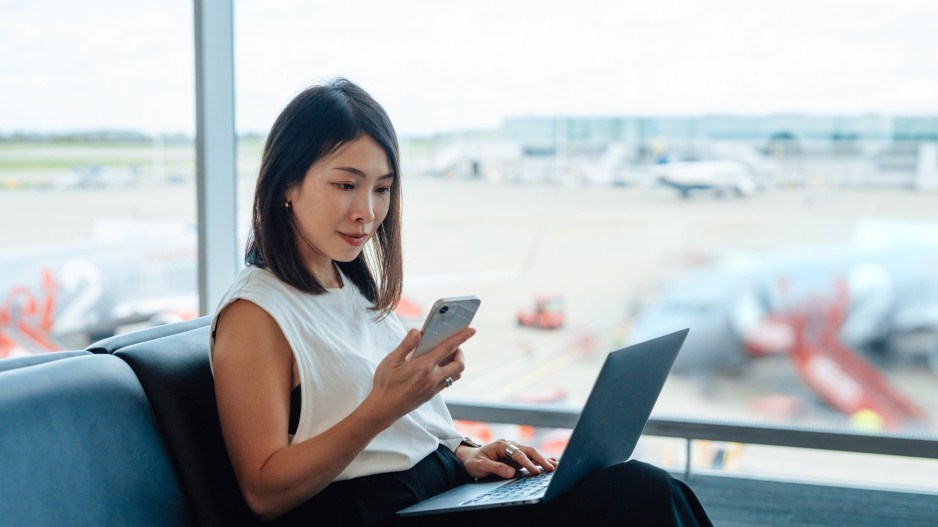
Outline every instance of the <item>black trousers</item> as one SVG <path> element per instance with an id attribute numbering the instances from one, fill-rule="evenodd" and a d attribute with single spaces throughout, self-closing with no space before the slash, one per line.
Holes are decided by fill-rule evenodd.
<path id="1" fill-rule="evenodd" d="M 711 522 L 691 489 L 659 468 L 634 460 L 603 469 L 561 496 L 548 503 L 405 518 L 396 518 L 395 511 L 471 480 L 454 454 L 442 446 L 408 471 L 374 475 L 334 483 L 309 500 L 278 519 L 274 525 L 334 526 L 389 526 L 412 527 L 443 525 L 481 527 L 508 525 L 516 526 L 538 521 L 547 525 L 607 526 L 712 526 Z"/>

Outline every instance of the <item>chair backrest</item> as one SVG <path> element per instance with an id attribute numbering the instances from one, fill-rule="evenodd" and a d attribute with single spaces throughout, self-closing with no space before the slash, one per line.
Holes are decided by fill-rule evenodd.
<path id="1" fill-rule="evenodd" d="M 193 525 L 193 518 L 144 391 L 128 365 L 116 357 L 91 355 L 71 357 L 0 372 L 0 523 L 7 525 L 54 526 L 61 525 L 124 525 L 147 526 Z"/>
<path id="2" fill-rule="evenodd" d="M 35 354 L 19 356 L 0 360 L 0 372 L 26 367 L 71 357 L 86 355 L 90 355 L 90 352 L 82 350 L 64 351 L 39 353 Z"/>
<path id="3" fill-rule="evenodd" d="M 113 336 L 94 343 L 85 348 L 92 353 L 101 354 L 112 354 L 125 347 L 139 343 L 189 331 L 201 327 L 209 325 L 212 317 L 204 316 L 192 320 L 144 328 L 134 331 Z"/>
<path id="4" fill-rule="evenodd" d="M 200 524 L 205 526 L 242 525 L 261 525 L 250 511 L 240 492 L 221 433 L 208 354 L 209 327 L 200 327 L 193 330 L 135 344 L 118 350 L 114 355 L 127 362 L 140 380 L 163 430 L 184 487 Z"/>

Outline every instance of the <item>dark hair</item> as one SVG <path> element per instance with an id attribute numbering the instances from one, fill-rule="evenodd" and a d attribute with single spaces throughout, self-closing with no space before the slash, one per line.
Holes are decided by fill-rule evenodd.
<path id="1" fill-rule="evenodd" d="M 266 140 L 253 203 L 252 228 L 245 254 L 246 264 L 268 269 L 284 282 L 306 293 L 321 294 L 327 291 L 307 267 L 298 247 L 293 214 L 283 206 L 288 190 L 302 182 L 308 170 L 313 164 L 350 141 L 368 135 L 385 150 L 394 179 L 390 191 L 390 205 L 387 215 L 364 250 L 352 262 L 335 262 L 345 275 L 373 305 L 373 309 L 386 316 L 400 300 L 402 285 L 401 225 L 401 187 L 397 136 L 386 112 L 367 92 L 348 80 L 340 78 L 324 84 L 308 88 L 295 97 L 278 116 Z"/>

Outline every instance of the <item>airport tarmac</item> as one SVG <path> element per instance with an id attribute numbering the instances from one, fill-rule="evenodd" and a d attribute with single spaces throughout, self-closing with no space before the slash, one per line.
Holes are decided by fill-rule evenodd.
<path id="1" fill-rule="evenodd" d="M 575 404 L 582 402 L 605 353 L 622 345 L 635 304 L 668 279 L 686 273 L 713 256 L 732 251 L 758 251 L 797 247 L 820 247 L 850 243 L 858 221 L 878 218 L 920 221 L 938 221 L 933 194 L 897 189 L 835 189 L 813 188 L 771 189 L 747 199 L 709 197 L 684 201 L 665 188 L 496 184 L 474 181 L 404 180 L 405 297 L 425 310 L 438 297 L 476 294 L 483 302 L 475 322 L 478 334 L 465 348 L 469 367 L 462 380 L 451 391 L 451 396 L 492 400 L 547 400 Z M 92 237 L 97 218 L 195 222 L 195 189 L 190 185 L 116 189 L 52 191 L 25 190 L 0 192 L 0 208 L 12 229 L 4 229 L 1 242 L 7 250 L 37 242 L 51 243 Z M 559 295 L 565 299 L 566 324 L 560 331 L 519 328 L 515 321 L 518 310 L 531 308 L 536 297 L 544 294 Z M 747 406 L 720 400 L 712 409 L 698 397 L 669 396 L 670 384 L 658 409 L 703 416 L 756 417 Z M 254 183 L 244 179 L 239 186 L 239 216 L 246 219 Z M 938 397 L 915 396 L 918 402 L 937 405 Z M 710 387 L 710 394 L 733 392 Z M 938 417 L 938 406 L 930 406 L 930 414 Z M 697 378 L 682 384 L 701 385 Z M 769 363 L 753 368 L 776 368 Z"/>
<path id="2" fill-rule="evenodd" d="M 935 195 L 911 190 L 876 188 L 773 188 L 746 199 L 703 197 L 684 201 L 665 188 L 497 184 L 475 181 L 404 179 L 405 296 L 425 311 L 439 297 L 475 294 L 483 300 L 474 324 L 479 333 L 464 348 L 468 366 L 463 378 L 445 393 L 448 398 L 576 405 L 583 403 L 606 353 L 623 345 L 635 304 L 661 284 L 724 252 L 820 247 L 851 243 L 858 221 L 873 219 L 936 221 Z M 52 243 L 92 237 L 96 218 L 195 222 L 195 189 L 190 185 L 97 190 L 39 191 L 30 189 L 0 192 L 0 204 L 7 226 L 0 240 L 7 251 L 37 242 Z M 803 387 L 783 357 L 753 363 L 736 376 L 723 378 L 670 377 L 654 413 L 701 418 L 783 422 L 823 426 L 846 426 L 846 420 L 823 406 Z M 938 432 L 938 378 L 926 371 L 908 370 L 888 373 L 932 418 L 927 433 Z M 561 295 L 565 301 L 566 326 L 556 331 L 517 327 L 517 310 L 530 309 L 537 295 Z M 239 217 L 247 218 L 253 183 L 245 180 L 239 187 Z"/>

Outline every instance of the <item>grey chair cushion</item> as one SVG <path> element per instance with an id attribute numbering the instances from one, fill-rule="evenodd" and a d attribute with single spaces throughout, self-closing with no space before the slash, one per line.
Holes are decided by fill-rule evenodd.
<path id="1" fill-rule="evenodd" d="M 97 354 L 112 354 L 122 348 L 142 342 L 189 331 L 201 327 L 208 326 L 212 320 L 209 315 L 182 322 L 150 327 L 110 337 L 91 344 L 84 349 Z"/>
<path id="2" fill-rule="evenodd" d="M 209 327 L 201 327 L 194 330 L 140 343 L 117 350 L 115 356 L 126 361 L 134 371 L 144 388 L 167 440 L 187 494 L 200 524 L 207 526 L 256 525 L 261 524 L 250 511 L 240 492 L 221 433 L 208 354 Z"/>
<path id="3" fill-rule="evenodd" d="M 114 356 L 93 356 L 76 357 L 0 372 L 0 524 L 25 526 L 94 525 L 175 526 L 193 524 L 191 514 L 142 387 L 127 364 Z"/>

